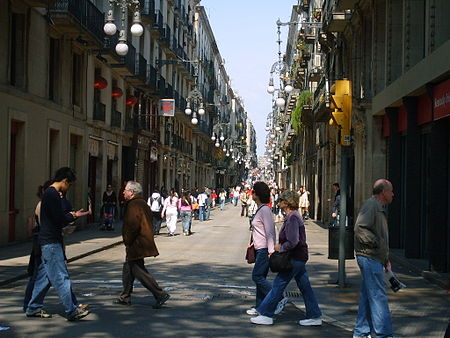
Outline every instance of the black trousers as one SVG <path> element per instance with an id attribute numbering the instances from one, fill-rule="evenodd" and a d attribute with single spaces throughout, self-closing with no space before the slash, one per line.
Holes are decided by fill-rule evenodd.
<path id="1" fill-rule="evenodd" d="M 123 266 L 122 280 L 123 282 L 123 290 L 119 297 L 123 301 L 130 302 L 131 294 L 133 290 L 133 284 L 135 279 L 139 280 L 143 286 L 149 290 L 157 300 L 161 298 L 165 293 L 160 287 L 152 275 L 150 275 L 144 264 L 144 259 L 137 259 L 139 260 L 129 261 L 125 262 Z"/>

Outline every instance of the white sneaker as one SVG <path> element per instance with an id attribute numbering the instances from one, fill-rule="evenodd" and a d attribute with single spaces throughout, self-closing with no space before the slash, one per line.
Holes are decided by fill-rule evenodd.
<path id="1" fill-rule="evenodd" d="M 319 316 L 319 318 L 315 318 L 300 320 L 299 323 L 300 325 L 305 326 L 321 326 L 322 324 L 322 320 Z"/>
<path id="2" fill-rule="evenodd" d="M 251 322 L 255 324 L 262 325 L 273 325 L 273 319 L 269 317 L 260 315 L 256 316 L 258 317 L 254 317 L 250 319 Z"/>
<path id="3" fill-rule="evenodd" d="M 259 314 L 255 308 L 251 308 L 249 309 L 245 312 L 249 315 L 253 316 L 257 316 Z"/>
<path id="4" fill-rule="evenodd" d="M 274 312 L 275 316 L 276 315 L 282 312 L 286 304 L 289 300 L 289 298 L 285 297 L 277 304 L 276 310 Z"/>

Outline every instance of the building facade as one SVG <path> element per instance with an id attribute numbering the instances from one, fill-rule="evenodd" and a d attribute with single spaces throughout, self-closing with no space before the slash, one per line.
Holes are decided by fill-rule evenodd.
<path id="1" fill-rule="evenodd" d="M 450 220 L 449 209 L 450 155 L 449 140 L 450 104 L 447 96 L 450 91 L 450 65 L 447 59 L 450 51 L 450 25 L 447 18 L 450 13 L 450 2 L 441 0 L 380 0 L 376 1 L 362 0 L 300 0 L 292 13 L 299 24 L 290 41 L 295 50 L 285 54 L 291 66 L 291 75 L 299 92 L 291 111 L 297 110 L 302 127 L 288 129 L 286 140 L 279 145 L 289 165 L 282 167 L 281 160 L 275 164 L 282 169 L 284 183 L 290 188 L 303 182 L 310 189 L 314 214 L 317 219 L 327 222 L 330 214 L 331 184 L 341 180 L 341 147 L 339 126 L 331 120 L 331 98 L 336 80 L 349 79 L 352 84 L 352 129 L 348 163 L 348 213 L 352 222 L 364 200 L 370 195 L 373 181 L 384 176 L 393 182 L 395 197 L 388 210 L 390 227 L 390 246 L 404 251 L 406 257 L 427 259 L 432 270 L 450 271 Z"/>
<path id="2" fill-rule="evenodd" d="M 3 104 L 0 108 L 0 180 L 4 187 L 0 196 L 0 244 L 23 240 L 29 237 L 31 220 L 37 200 L 36 193 L 38 185 L 51 178 L 57 168 L 68 165 L 77 171 L 77 182 L 70 191 L 68 196 L 74 207 L 87 209 L 88 189 L 94 202 L 94 219 L 98 218 L 102 202 L 102 194 L 108 183 L 118 193 L 124 181 L 133 179 L 142 183 L 145 197 L 154 189 L 190 189 L 207 185 L 218 186 L 217 173 L 223 149 L 216 147 L 211 139 L 213 128 L 218 122 L 247 121 L 244 108 L 235 97 L 206 16 L 198 0 L 141 0 L 139 10 L 144 31 L 140 37 L 132 36 L 129 30 L 134 8 L 129 8 L 123 24 L 127 33 L 128 53 L 122 57 L 114 51 L 120 35 L 107 36 L 103 31 L 106 13 L 110 8 L 109 0 L 54 1 L 1 0 L 0 25 L 2 29 L 0 60 L 0 98 Z M 205 114 L 197 116 L 196 124 L 185 112 L 191 93 L 197 88 L 201 91 Z M 173 116 L 162 116 L 162 99 L 173 99 Z M 222 168 L 224 177 L 230 177 L 239 166 L 236 161 L 228 161 Z M 115 23 L 120 26 L 121 12 L 116 8 L 114 15 Z"/>

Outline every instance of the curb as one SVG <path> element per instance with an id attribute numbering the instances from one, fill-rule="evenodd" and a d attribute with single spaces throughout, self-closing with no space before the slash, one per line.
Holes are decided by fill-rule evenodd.
<path id="1" fill-rule="evenodd" d="M 81 254 L 75 256 L 68 259 L 67 262 L 68 263 L 78 260 L 99 252 L 107 250 L 123 243 L 123 241 L 121 240 L 101 247 Z M 29 277 L 28 273 L 24 273 L 19 275 L 0 282 L 0 287 L 3 287 L 7 285 L 22 279 L 28 278 Z"/>

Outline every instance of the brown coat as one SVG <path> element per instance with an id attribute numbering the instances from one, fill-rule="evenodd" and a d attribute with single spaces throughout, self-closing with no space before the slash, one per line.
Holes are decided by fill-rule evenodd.
<path id="1" fill-rule="evenodd" d="M 144 198 L 137 196 L 127 202 L 123 221 L 122 234 L 123 240 L 126 247 L 126 260 L 131 261 L 147 257 L 159 255 L 154 239 L 152 223 L 152 213 Z"/>

